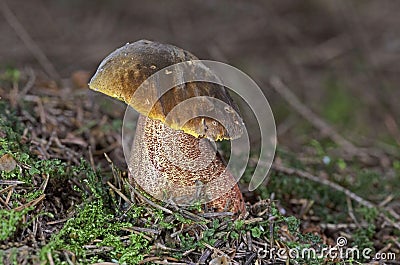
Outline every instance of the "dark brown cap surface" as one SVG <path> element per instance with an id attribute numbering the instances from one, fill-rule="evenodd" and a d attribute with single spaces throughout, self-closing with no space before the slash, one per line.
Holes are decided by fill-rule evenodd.
<path id="1" fill-rule="evenodd" d="M 238 109 L 225 88 L 221 85 L 208 82 L 190 82 L 174 87 L 163 94 L 161 81 L 155 78 L 148 80 L 149 77 L 163 69 L 163 80 L 173 84 L 179 79 L 187 80 L 184 75 L 191 71 L 203 71 L 202 75 L 207 76 L 210 81 L 219 79 L 192 54 L 180 48 L 170 45 L 153 42 L 145 40 L 140 40 L 117 49 L 103 60 L 89 84 L 90 88 L 126 102 L 140 113 L 154 119 L 162 121 L 168 126 L 176 130 L 181 130 L 196 137 L 205 137 L 215 140 L 238 138 L 242 132 L 243 121 L 238 114 Z M 178 67 L 171 71 L 164 68 L 178 63 L 192 61 L 201 66 L 194 70 L 184 71 Z M 196 98 L 188 104 L 181 104 L 178 111 L 172 111 L 173 115 L 167 116 L 178 104 Z"/>

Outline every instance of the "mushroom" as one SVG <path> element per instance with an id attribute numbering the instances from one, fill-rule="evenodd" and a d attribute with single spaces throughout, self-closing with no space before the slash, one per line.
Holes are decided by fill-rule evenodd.
<path id="1" fill-rule="evenodd" d="M 124 46 L 113 52 L 102 61 L 97 71 L 89 83 L 90 88 L 123 101 L 139 112 L 135 137 L 128 162 L 129 169 L 129 181 L 142 189 L 156 199 L 160 200 L 173 199 L 176 203 L 186 205 L 198 200 L 205 202 L 208 208 L 212 208 L 216 211 L 230 211 L 234 213 L 243 215 L 246 211 L 243 199 L 235 178 L 228 170 L 224 161 L 216 150 L 214 141 L 225 139 L 233 139 L 240 136 L 243 122 L 238 114 L 238 109 L 229 94 L 223 86 L 215 83 L 205 82 L 188 82 L 174 87 L 163 94 L 158 83 L 147 80 L 161 69 L 183 62 L 198 62 L 205 74 L 210 76 L 217 81 L 217 77 L 192 54 L 180 48 L 170 45 L 145 40 L 141 40 Z M 218 109 L 215 102 L 209 99 L 215 99 L 223 103 L 223 121 L 204 115 L 205 111 Z M 174 108 L 189 99 L 196 99 L 195 104 L 187 104 L 176 111 Z M 170 75 L 171 79 L 178 78 L 178 74 L 165 70 L 165 75 Z M 155 105 L 147 106 L 151 101 L 155 101 Z M 170 117 L 170 112 L 175 114 Z M 188 113 L 192 116 L 189 120 Z"/>

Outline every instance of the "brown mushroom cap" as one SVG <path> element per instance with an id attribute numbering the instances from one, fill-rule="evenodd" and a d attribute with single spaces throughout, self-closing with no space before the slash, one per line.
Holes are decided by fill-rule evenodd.
<path id="1" fill-rule="evenodd" d="M 92 78 L 89 84 L 90 88 L 123 101 L 131 106 L 140 113 L 153 119 L 158 120 L 175 130 L 181 130 L 196 137 L 206 137 L 213 140 L 230 139 L 238 138 L 242 133 L 243 122 L 239 115 L 238 109 L 227 91 L 222 85 L 208 82 L 190 82 L 174 87 L 161 96 L 160 86 L 155 82 L 145 83 L 142 90 L 135 94 L 137 90 L 149 77 L 164 68 L 182 62 L 199 60 L 194 55 L 180 48 L 170 45 L 145 40 L 141 40 L 122 47 L 113 52 L 102 61 L 96 73 Z M 167 118 L 168 113 L 185 100 L 201 96 L 207 96 L 196 99 L 195 104 L 183 104 L 182 108 Z M 198 62 L 212 81 L 219 79 L 202 63 Z M 210 100 L 206 97 L 217 99 L 227 104 L 216 104 L 215 100 Z M 152 107 L 147 104 L 155 98 L 156 102 Z M 176 74 L 170 74 L 171 78 L 178 78 Z M 217 116 L 224 119 L 213 119 Z M 213 115 L 207 115 L 212 110 Z M 187 117 L 192 117 L 189 121 Z"/>

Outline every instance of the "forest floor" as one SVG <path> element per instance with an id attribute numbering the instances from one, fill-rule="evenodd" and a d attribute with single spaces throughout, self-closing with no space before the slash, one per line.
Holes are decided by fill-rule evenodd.
<path id="1" fill-rule="evenodd" d="M 114 102 L 83 87 L 76 82 L 71 87 L 61 87 L 54 81 L 44 79 L 33 72 L 8 69 L 2 75 L 0 110 L 0 165 L 1 169 L 0 190 L 0 254 L 1 264 L 88 264 L 106 262 L 118 262 L 122 264 L 230 264 L 268 264 L 289 262 L 303 264 L 356 264 L 360 262 L 385 260 L 386 264 L 397 264 L 400 253 L 399 235 L 400 162 L 391 149 L 386 150 L 369 147 L 341 146 L 328 138 L 323 142 L 314 139 L 300 152 L 292 153 L 279 145 L 267 186 L 266 182 L 253 192 L 245 191 L 254 165 L 250 163 L 240 183 L 246 199 L 249 216 L 232 222 L 229 213 L 212 213 L 194 214 L 201 204 L 188 208 L 153 203 L 128 184 L 121 146 L 121 134 L 122 120 L 109 108 Z M 338 250 L 357 249 L 359 253 L 340 256 L 321 254 L 324 247 Z M 310 248 L 318 254 L 313 257 L 294 253 L 309 253 Z M 361 253 L 367 248 L 367 257 Z"/>
<path id="2" fill-rule="evenodd" d="M 399 4 L 395 1 L 270 1 L 193 1 L 190 6 L 174 0 L 155 4 L 150 1 L 101 1 L 95 5 L 88 1 L 48 1 L 0 0 L 0 48 L 0 264 L 310 264 L 400 264 L 400 129 L 399 50 Z M 87 89 L 87 81 L 101 60 L 115 48 L 139 39 L 148 39 L 176 45 L 192 52 L 200 58 L 227 62 L 245 71 L 259 84 L 269 101 L 276 120 L 278 145 L 269 180 L 252 193 L 246 189 L 255 163 L 250 163 L 240 183 L 249 214 L 243 219 L 232 221 L 229 213 L 195 213 L 202 205 L 184 208 L 169 204 L 157 205 L 127 183 L 127 169 L 122 148 L 121 129 L 126 105 Z M 255 129 L 254 118 L 243 112 L 250 130 Z M 256 151 L 259 143 L 255 132 L 250 141 Z"/>

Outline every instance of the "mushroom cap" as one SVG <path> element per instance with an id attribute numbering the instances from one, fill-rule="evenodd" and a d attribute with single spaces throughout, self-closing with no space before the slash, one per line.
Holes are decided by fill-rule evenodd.
<path id="1" fill-rule="evenodd" d="M 144 40 L 140 40 L 122 47 L 114 51 L 103 60 L 89 84 L 90 88 L 123 101 L 142 114 L 152 119 L 159 120 L 171 128 L 177 130 L 181 130 L 196 137 L 206 137 L 213 140 L 236 139 L 243 133 L 243 121 L 239 115 L 239 111 L 225 87 L 213 82 L 185 82 L 170 89 L 165 92 L 160 84 L 159 78 L 149 78 L 154 74 L 167 67 L 188 61 L 196 64 L 195 71 L 203 71 L 202 75 L 209 79 L 221 83 L 216 75 L 192 54 L 176 46 Z M 176 84 L 177 80 L 185 80 L 183 68 L 176 67 L 174 71 L 164 70 L 163 78 L 167 80 L 167 84 Z M 187 104 L 180 104 L 192 98 L 196 100 Z M 179 104 L 179 111 L 171 111 Z M 149 102 L 156 102 L 150 105 Z"/>

